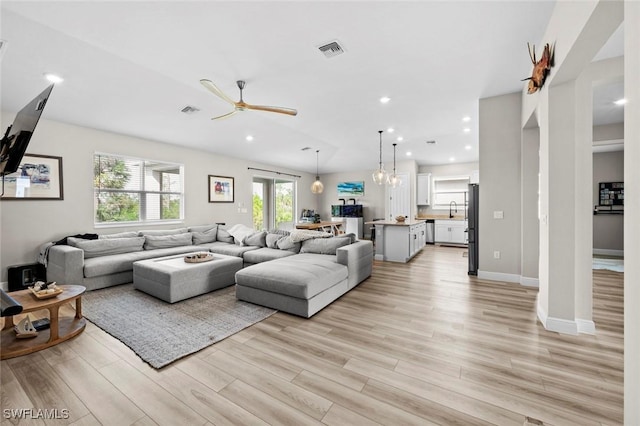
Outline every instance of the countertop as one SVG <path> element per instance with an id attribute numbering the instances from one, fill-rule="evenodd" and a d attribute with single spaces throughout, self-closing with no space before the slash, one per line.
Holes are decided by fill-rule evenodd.
<path id="1" fill-rule="evenodd" d="M 464 216 L 465 215 L 456 215 L 455 214 L 453 218 L 450 218 L 448 214 L 442 214 L 440 215 L 426 215 L 416 216 L 417 221 L 418 220 L 453 220 L 462 221 L 466 220 Z"/>
<path id="2" fill-rule="evenodd" d="M 407 220 L 403 222 L 392 221 L 382 220 L 373 221 L 369 222 L 364 222 L 368 225 L 374 225 L 397 226 L 409 226 L 423 223 L 426 221 L 423 219 L 415 219 L 411 221 Z"/>

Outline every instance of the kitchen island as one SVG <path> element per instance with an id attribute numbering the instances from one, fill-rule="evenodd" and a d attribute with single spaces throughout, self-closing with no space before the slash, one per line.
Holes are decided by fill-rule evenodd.
<path id="1" fill-rule="evenodd" d="M 407 220 L 403 222 L 380 220 L 369 222 L 366 224 L 375 226 L 375 233 L 376 237 L 375 246 L 375 259 L 378 260 L 400 262 L 406 263 L 422 249 L 426 242 L 426 221 L 417 219 L 411 221 Z"/>

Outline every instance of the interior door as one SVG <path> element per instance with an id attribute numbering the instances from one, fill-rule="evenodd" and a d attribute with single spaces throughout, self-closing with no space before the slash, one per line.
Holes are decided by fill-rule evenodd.
<path id="1" fill-rule="evenodd" d="M 409 175 L 405 173 L 398 173 L 398 176 L 402 179 L 402 184 L 396 188 L 388 187 L 389 199 L 389 215 L 388 220 L 394 220 L 398 215 L 409 217 L 411 209 L 410 206 L 411 201 L 410 196 L 410 188 Z"/>

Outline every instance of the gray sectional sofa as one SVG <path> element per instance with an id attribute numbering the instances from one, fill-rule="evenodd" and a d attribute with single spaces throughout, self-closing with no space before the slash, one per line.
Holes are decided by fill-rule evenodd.
<path id="1" fill-rule="evenodd" d="M 258 232 L 241 225 L 228 226 L 204 225 L 163 231 L 144 231 L 102 235 L 96 240 L 67 237 L 68 245 L 53 245 L 48 252 L 47 279 L 58 283 L 82 285 L 91 290 L 133 282 L 133 262 L 168 256 L 204 251 L 243 258 L 243 267 L 236 275 L 236 294 L 238 299 L 288 312 L 300 316 L 309 317 L 370 276 L 373 262 L 373 247 L 371 241 L 357 241 L 350 235 L 319 239 L 320 234 L 289 232 L 280 230 Z"/>

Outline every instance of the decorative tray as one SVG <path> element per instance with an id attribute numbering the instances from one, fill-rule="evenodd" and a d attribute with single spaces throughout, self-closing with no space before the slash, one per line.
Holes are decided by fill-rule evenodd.
<path id="1" fill-rule="evenodd" d="M 63 293 L 63 289 L 58 287 L 36 291 L 33 287 L 29 287 L 29 289 L 36 298 L 41 300 L 43 299 L 47 299 L 55 297 L 62 293 Z M 54 291 L 49 291 L 52 290 Z"/>
<path id="2" fill-rule="evenodd" d="M 202 252 L 204 253 L 198 253 L 187 255 L 183 258 L 186 263 L 198 263 L 210 261 L 214 259 L 214 257 L 212 253 L 206 253 Z"/>

